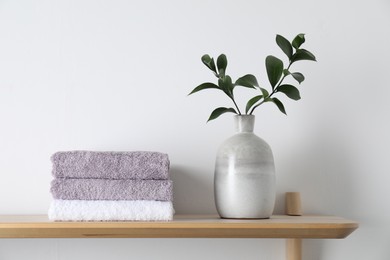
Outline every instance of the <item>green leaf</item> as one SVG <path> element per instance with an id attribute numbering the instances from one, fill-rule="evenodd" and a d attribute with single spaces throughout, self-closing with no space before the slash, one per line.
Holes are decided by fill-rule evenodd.
<path id="1" fill-rule="evenodd" d="M 221 89 L 230 97 L 233 97 L 233 91 L 234 85 L 230 76 L 226 75 L 218 80 L 218 84 Z"/>
<path id="2" fill-rule="evenodd" d="M 280 79 L 282 75 L 283 69 L 283 62 L 279 59 L 273 56 L 267 56 L 266 61 L 266 68 L 268 76 L 269 81 L 273 89 L 275 89 L 274 88 Z"/>
<path id="3" fill-rule="evenodd" d="M 291 63 L 301 60 L 307 60 L 316 61 L 316 59 L 314 55 L 310 52 L 304 49 L 298 49 L 294 55 L 293 55 L 291 59 Z"/>
<path id="4" fill-rule="evenodd" d="M 290 98 L 294 100 L 299 100 L 301 98 L 300 95 L 299 91 L 295 86 L 287 84 L 285 84 L 280 86 L 279 86 L 277 90 L 279 91 L 277 92 L 281 92 L 285 94 Z"/>
<path id="5" fill-rule="evenodd" d="M 286 69 L 283 70 L 283 75 L 286 76 L 292 74 Z"/>
<path id="6" fill-rule="evenodd" d="M 203 55 L 201 58 L 202 62 L 206 65 L 210 63 L 211 59 L 211 57 L 207 54 Z"/>
<path id="7" fill-rule="evenodd" d="M 190 95 L 197 92 L 201 90 L 208 89 L 217 89 L 221 90 L 216 84 L 210 83 L 204 83 L 198 86 L 194 89 L 193 89 L 191 93 L 187 94 Z"/>
<path id="8" fill-rule="evenodd" d="M 211 113 L 211 114 L 207 122 L 213 120 L 217 118 L 221 115 L 225 113 L 230 112 L 237 114 L 236 110 L 234 108 L 230 108 L 220 107 L 216 109 Z"/>
<path id="9" fill-rule="evenodd" d="M 258 82 L 255 76 L 250 74 L 248 74 L 244 76 L 239 78 L 235 83 L 235 85 L 243 86 L 246 87 L 251 88 L 255 88 L 255 86 L 259 86 Z"/>
<path id="10" fill-rule="evenodd" d="M 268 97 L 269 96 L 269 92 L 265 89 L 260 87 L 260 89 L 264 97 Z"/>
<path id="11" fill-rule="evenodd" d="M 220 77 L 224 77 L 225 75 L 227 64 L 227 58 L 225 54 L 221 54 L 217 59 L 217 64 L 218 72 Z"/>
<path id="12" fill-rule="evenodd" d="M 273 98 L 269 100 L 271 101 L 277 106 L 280 111 L 286 115 L 287 115 L 285 110 L 284 106 L 280 100 L 276 98 Z"/>
<path id="13" fill-rule="evenodd" d="M 217 73 L 215 63 L 213 58 L 212 58 L 207 54 L 206 54 L 202 56 L 201 59 L 204 64 L 217 75 Z"/>
<path id="14" fill-rule="evenodd" d="M 248 114 L 248 112 L 254 104 L 258 102 L 262 97 L 263 99 L 263 96 L 261 95 L 257 95 L 259 96 L 256 96 L 252 98 L 247 102 L 246 109 L 246 114 Z"/>
<path id="15" fill-rule="evenodd" d="M 293 52 L 292 46 L 291 44 L 287 39 L 280 35 L 277 35 L 276 38 L 276 42 L 277 44 L 288 57 L 290 59 L 291 59 Z"/>
<path id="16" fill-rule="evenodd" d="M 292 44 L 292 45 L 295 49 L 299 49 L 299 48 L 305 41 L 305 39 L 304 34 L 299 34 L 293 39 Z"/>
<path id="17" fill-rule="evenodd" d="M 299 84 L 303 82 L 305 78 L 303 74 L 298 72 L 293 72 L 295 73 L 291 73 L 291 74 L 295 80 L 296 80 L 300 83 Z"/>

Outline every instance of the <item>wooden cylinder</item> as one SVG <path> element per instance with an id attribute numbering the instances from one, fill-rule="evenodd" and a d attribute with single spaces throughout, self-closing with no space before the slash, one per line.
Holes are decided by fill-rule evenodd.
<path id="1" fill-rule="evenodd" d="M 300 239 L 287 239 L 286 253 L 287 259 L 288 260 L 302 260 L 302 240 Z"/>
<path id="2" fill-rule="evenodd" d="M 285 204 L 286 206 L 286 214 L 292 216 L 301 216 L 302 214 L 302 210 L 300 193 L 298 192 L 286 192 Z"/>

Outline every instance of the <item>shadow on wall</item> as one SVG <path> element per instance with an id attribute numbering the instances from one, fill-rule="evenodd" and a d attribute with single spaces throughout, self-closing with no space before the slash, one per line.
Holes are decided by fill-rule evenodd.
<path id="1" fill-rule="evenodd" d="M 285 192 L 290 191 L 299 191 L 301 195 L 303 214 L 337 215 L 342 217 L 355 219 L 358 214 L 358 193 L 354 183 L 355 174 L 357 165 L 354 155 L 354 146 L 343 133 L 336 130 L 329 130 L 317 129 L 311 136 L 307 136 L 307 140 L 299 146 L 291 145 L 291 147 L 300 147 L 293 152 L 290 150 L 284 150 L 279 161 L 283 163 L 277 173 L 277 183 L 279 183 L 275 212 L 278 214 L 284 214 L 285 210 Z M 327 250 L 328 241 L 320 240 L 312 240 L 308 239 L 303 242 L 304 248 L 304 254 L 303 259 L 320 260 L 324 258 L 324 254 Z"/>
<path id="2" fill-rule="evenodd" d="M 181 166 L 175 165 L 170 166 L 170 174 L 173 181 L 174 207 L 177 214 L 217 214 L 215 209 L 213 189 L 213 182 L 209 182 L 207 178 L 201 178 L 196 170 Z"/>
<path id="3" fill-rule="evenodd" d="M 357 208 L 358 201 L 355 200 L 359 197 L 354 182 L 357 164 L 354 158 L 354 148 L 350 146 L 348 141 L 339 134 L 331 132 L 320 137 L 315 138 L 306 152 L 309 157 L 310 165 L 308 169 L 303 171 L 296 175 L 304 184 L 311 187 L 307 190 L 311 192 L 305 195 L 306 199 L 310 202 L 309 208 L 311 213 L 338 215 L 345 217 L 349 217 L 355 215 L 353 211 Z M 309 183 L 304 180 L 311 180 Z"/>

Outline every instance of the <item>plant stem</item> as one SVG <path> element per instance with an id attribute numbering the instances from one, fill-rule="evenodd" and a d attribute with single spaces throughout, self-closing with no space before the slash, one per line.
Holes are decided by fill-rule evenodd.
<path id="1" fill-rule="evenodd" d="M 254 111 L 257 107 L 261 105 L 265 102 L 265 98 L 264 97 L 263 101 L 262 101 L 257 105 L 252 108 L 249 114 L 250 115 L 252 115 Z M 275 89 L 274 91 L 266 98 L 270 98 L 275 92 Z"/>
<path id="2" fill-rule="evenodd" d="M 269 98 L 274 94 L 276 93 L 278 88 L 281 84 L 287 75 L 284 75 L 268 97 L 264 97 L 264 99 L 257 105 L 252 108 L 249 114 L 249 115 L 253 115 L 252 114 L 256 108 L 266 102 L 265 99 L 265 98 Z M 289 69 L 292 64 L 291 60 L 287 68 L 288 71 Z"/>
<path id="3" fill-rule="evenodd" d="M 229 96 L 232 100 L 235 106 L 238 111 L 239 115 L 242 115 L 239 109 L 239 108 L 236 103 L 234 99 L 234 98 Z"/>
<path id="4" fill-rule="evenodd" d="M 229 97 L 233 102 L 237 110 L 239 115 L 242 115 L 238 106 L 234 99 L 233 94 L 234 93 L 230 93 L 230 94 L 225 91 L 224 91 Z M 216 76 L 218 79 L 223 80 L 221 76 L 219 75 L 221 74 L 216 74 Z"/>

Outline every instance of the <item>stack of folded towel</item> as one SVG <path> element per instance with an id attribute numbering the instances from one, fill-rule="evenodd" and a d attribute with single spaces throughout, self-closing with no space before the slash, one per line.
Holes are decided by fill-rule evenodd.
<path id="1" fill-rule="evenodd" d="M 67 152 L 57 152 L 51 158 L 53 165 L 53 172 L 54 179 L 51 184 L 51 192 L 54 198 L 48 213 L 49 219 L 53 220 L 74 221 L 122 221 L 126 220 L 149 221 L 165 221 L 172 220 L 174 212 L 172 201 L 173 197 L 172 182 L 169 178 L 169 159 L 167 154 L 155 152 L 103 152 L 81 151 L 71 151 Z"/>

